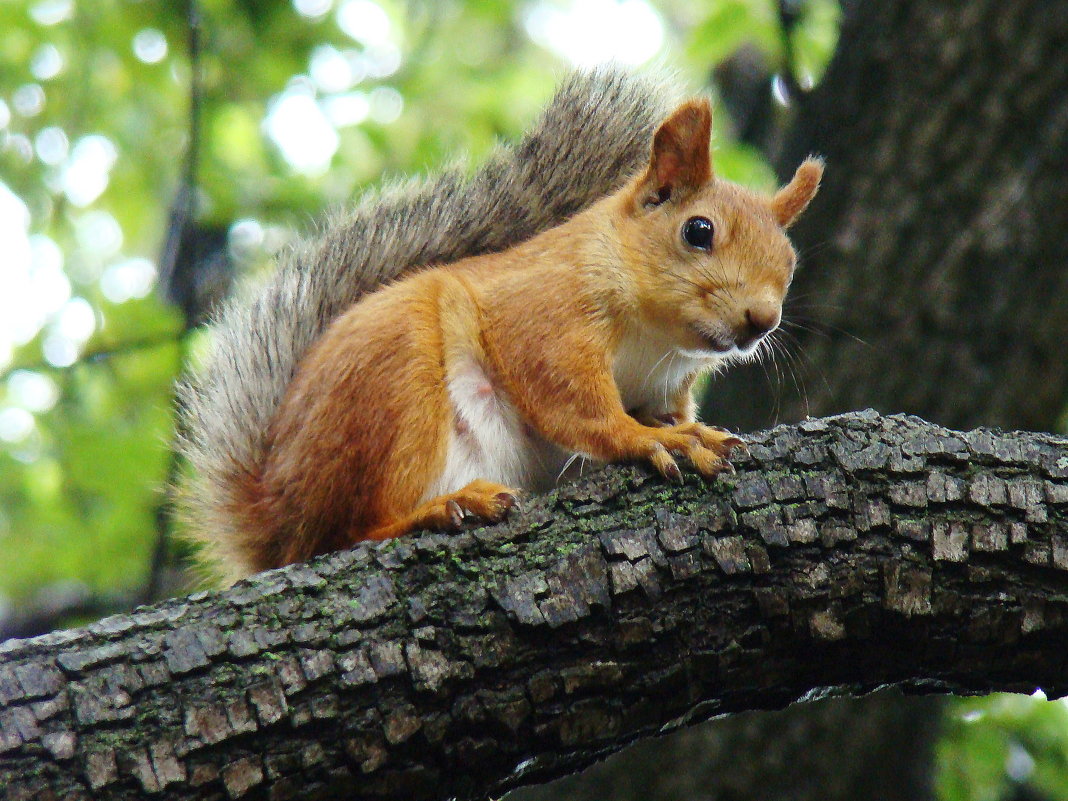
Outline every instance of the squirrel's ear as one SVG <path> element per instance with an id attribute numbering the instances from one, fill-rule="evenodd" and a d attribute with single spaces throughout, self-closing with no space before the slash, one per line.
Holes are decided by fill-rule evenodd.
<path id="1" fill-rule="evenodd" d="M 710 156 L 711 108 L 708 99 L 696 99 L 684 103 L 663 122 L 654 135 L 649 165 L 641 185 L 639 203 L 648 206 L 658 205 L 682 192 L 700 187 L 713 177 Z"/>
<path id="2" fill-rule="evenodd" d="M 806 208 L 817 192 L 824 169 L 823 159 L 809 156 L 797 169 L 791 181 L 776 193 L 770 203 L 771 209 L 779 225 L 785 228 L 791 225 Z"/>

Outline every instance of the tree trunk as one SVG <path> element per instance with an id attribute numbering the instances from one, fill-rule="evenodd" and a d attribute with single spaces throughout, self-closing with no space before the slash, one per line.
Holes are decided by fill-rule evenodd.
<path id="1" fill-rule="evenodd" d="M 910 418 L 861 413 L 785 427 L 753 437 L 737 473 L 707 486 L 690 475 L 684 486 L 669 487 L 638 468 L 614 468 L 529 502 L 506 524 L 451 536 L 422 535 L 356 549 L 255 577 L 220 595 L 204 593 L 92 625 L 0 647 L 0 782 L 10 799 L 263 798 L 443 799 L 484 797 L 519 784 L 559 777 L 641 736 L 724 713 L 779 707 L 832 685 L 857 694 L 888 683 L 937 692 L 1068 691 L 1068 443 L 1041 434 L 956 433 Z"/>
<path id="2" fill-rule="evenodd" d="M 803 98 L 777 167 L 784 179 L 809 152 L 825 154 L 829 163 L 821 193 L 792 232 L 802 263 L 788 301 L 782 342 L 791 353 L 775 366 L 738 368 L 715 380 L 704 406 L 705 419 L 743 431 L 787 421 L 864 407 L 911 412 L 954 428 L 990 425 L 1037 430 L 1059 429 L 1068 395 L 1068 262 L 1068 230 L 1063 222 L 1068 193 L 1068 3 L 1063 0 L 981 0 L 966 3 L 872 0 L 844 2 L 845 18 L 836 55 L 817 91 Z M 810 772 L 797 760 L 767 765 L 766 776 L 786 774 L 784 794 L 760 779 L 738 797 L 819 801 L 928 797 L 926 783 L 911 781 L 932 771 L 930 738 L 903 746 L 889 727 L 884 747 L 865 737 L 866 751 L 854 751 L 853 733 L 898 712 L 894 699 L 864 699 L 852 724 L 839 727 L 841 743 L 822 737 L 818 712 L 807 757 L 823 756 L 822 793 L 804 794 Z M 857 774 L 911 758 L 915 766 L 873 794 L 855 788 L 835 796 L 843 773 Z M 932 708 L 924 699 L 911 699 L 904 705 L 917 730 L 931 729 Z M 795 719 L 814 715 L 810 707 L 783 712 Z M 783 724 L 766 718 L 770 739 Z"/>
<path id="3" fill-rule="evenodd" d="M 743 431 L 768 425 L 774 417 L 790 420 L 871 406 L 882 411 L 914 413 L 952 428 L 992 425 L 1033 430 L 1053 430 L 1061 419 L 1068 391 L 1068 226 L 1064 225 L 1068 196 L 1068 8 L 1066 0 L 976 0 L 966 3 L 886 0 L 853 4 L 835 56 L 820 87 L 804 100 L 779 168 L 786 175 L 811 151 L 827 157 L 827 172 L 819 196 L 792 232 L 802 259 L 785 316 L 818 330 L 793 329 L 794 363 L 782 366 L 781 393 L 772 392 L 761 368 L 736 369 L 715 382 L 706 405 L 706 419 Z"/>

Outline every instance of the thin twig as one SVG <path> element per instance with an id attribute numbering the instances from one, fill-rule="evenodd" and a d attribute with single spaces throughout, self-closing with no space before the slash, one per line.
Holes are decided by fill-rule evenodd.
<path id="1" fill-rule="evenodd" d="M 106 361 L 117 356 L 122 356 L 170 344 L 181 344 L 187 336 L 188 331 L 177 331 L 130 340 L 117 345 L 88 351 L 70 365 L 58 365 L 42 360 L 12 364 L 0 372 L 0 381 L 4 380 L 14 373 L 21 371 L 65 371 Z"/>
<path id="2" fill-rule="evenodd" d="M 196 0 L 186 0 L 186 9 L 190 71 L 189 104 L 189 137 L 183 185 L 179 188 L 161 261 L 161 275 L 172 279 L 178 266 L 177 260 L 184 231 L 191 225 L 195 209 L 201 131 L 202 79 L 201 56 L 200 13 Z M 182 461 L 178 444 L 181 438 L 181 415 L 177 415 L 178 422 L 170 445 L 167 471 L 161 490 L 161 498 L 154 511 L 154 527 L 156 536 L 146 580 L 140 594 L 141 602 L 148 603 L 158 600 L 162 590 L 164 573 L 170 561 L 170 544 L 174 515 L 173 489 L 178 478 Z M 185 324 L 188 331 L 194 324 L 196 315 L 185 308 Z M 186 363 L 184 347 L 180 363 Z"/>

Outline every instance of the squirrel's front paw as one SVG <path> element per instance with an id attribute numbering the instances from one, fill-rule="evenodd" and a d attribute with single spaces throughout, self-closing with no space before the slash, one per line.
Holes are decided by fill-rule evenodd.
<path id="1" fill-rule="evenodd" d="M 703 447 L 714 452 L 723 459 L 728 459 L 735 449 L 747 450 L 745 443 L 739 437 L 724 429 L 705 425 L 697 422 L 680 424 L 672 427 L 673 431 L 699 439 Z"/>
<path id="2" fill-rule="evenodd" d="M 735 448 L 745 448 L 744 442 L 733 434 L 698 423 L 685 423 L 653 430 L 653 436 L 656 442 L 648 456 L 649 460 L 660 473 L 671 480 L 682 482 L 682 474 L 671 454 L 685 457 L 704 478 L 711 479 L 723 472 L 734 471 L 728 459 Z"/>

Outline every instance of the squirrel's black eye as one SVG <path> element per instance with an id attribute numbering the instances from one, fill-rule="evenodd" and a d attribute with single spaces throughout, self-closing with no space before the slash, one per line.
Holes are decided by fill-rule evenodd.
<path id="1" fill-rule="evenodd" d="M 705 250 L 712 250 L 714 228 L 712 223 L 708 218 L 696 216 L 687 220 L 682 229 L 682 234 L 685 241 L 693 247 Z"/>

